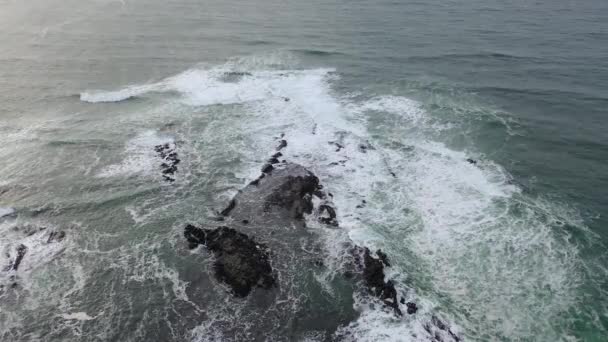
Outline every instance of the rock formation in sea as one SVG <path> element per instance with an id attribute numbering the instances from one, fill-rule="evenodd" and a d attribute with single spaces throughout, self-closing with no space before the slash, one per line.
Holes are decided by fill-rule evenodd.
<path id="1" fill-rule="evenodd" d="M 275 285 L 275 279 L 269 261 L 269 254 L 266 246 L 255 242 L 252 238 L 231 228 L 223 226 L 213 229 L 204 229 L 189 225 L 185 229 L 184 234 L 192 249 L 202 243 L 210 251 L 214 253 L 214 273 L 217 278 L 231 287 L 234 294 L 238 297 L 246 297 L 255 286 L 267 289 Z"/>
<path id="2" fill-rule="evenodd" d="M 178 170 L 177 166 L 181 161 L 178 157 L 178 155 L 176 151 L 175 144 L 171 143 L 167 143 L 163 144 L 157 145 L 154 148 L 158 155 L 163 160 L 160 166 L 162 174 L 163 179 L 168 182 L 172 182 L 175 181 L 175 174 Z"/>
<path id="3" fill-rule="evenodd" d="M 289 144 L 282 134 L 275 152 L 261 167 L 261 175 L 239 190 L 223 209 L 218 211 L 215 220 L 223 223 L 217 227 L 200 227 L 190 224 L 185 227 L 184 235 L 192 249 L 202 245 L 213 259 L 213 273 L 217 281 L 228 285 L 232 294 L 237 297 L 260 296 L 259 290 L 274 293 L 294 287 L 295 279 L 304 275 L 311 265 L 321 268 L 325 267 L 318 236 L 311 232 L 306 223 L 315 220 L 329 229 L 340 229 L 336 207 L 331 201 L 332 195 L 326 191 L 316 175 L 302 165 L 279 160 L 283 155 L 281 150 Z M 373 252 L 368 248 L 355 245 L 348 241 L 344 247 L 350 261 L 343 264 L 342 278 L 351 284 L 352 291 L 364 293 L 379 301 L 385 308 L 394 312 L 396 318 L 403 318 L 403 311 L 412 316 L 420 310 L 416 303 L 406 301 L 393 280 L 387 279 L 386 267 L 391 267 L 388 255 L 380 250 Z M 434 341 L 459 341 L 459 337 L 441 320 L 434 316 L 424 326 Z M 359 146 L 359 150 L 364 153 L 374 147 L 367 144 Z M 345 316 L 344 324 L 353 320 L 355 316 Z M 339 149 L 345 148 L 340 143 L 330 142 Z M 356 208 L 363 208 L 367 202 L 363 200 Z M 306 246 L 311 246 L 309 251 L 302 247 L 302 240 Z M 314 318 L 315 324 L 321 324 L 319 318 Z"/>

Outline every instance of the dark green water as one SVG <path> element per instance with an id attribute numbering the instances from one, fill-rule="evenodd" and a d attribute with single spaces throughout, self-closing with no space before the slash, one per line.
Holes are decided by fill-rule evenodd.
<path id="1" fill-rule="evenodd" d="M 0 219 L 1 264 L 9 264 L 10 254 L 20 242 L 30 249 L 16 274 L 0 273 L 0 284 L 8 288 L 16 278 L 19 285 L 0 296 L 0 341 L 189 341 L 261 339 L 256 327 L 271 325 L 266 340 L 332 340 L 339 336 L 364 341 L 426 341 L 424 325 L 432 315 L 439 315 L 468 341 L 605 341 L 608 335 L 608 112 L 608 4 L 604 1 L 348 1 L 93 1 L 0 1 L 0 208 L 13 208 L 15 213 Z M 252 301 L 228 305 L 233 300 L 208 272 L 209 262 L 205 255 L 188 251 L 181 235 L 186 222 L 213 225 L 213 212 L 256 175 L 280 131 L 291 141 L 285 156 L 311 169 L 334 194 L 342 231 L 314 230 L 326 247 L 327 271 L 306 270 L 310 282 L 295 285 L 269 313 L 256 311 Z M 353 297 L 334 276 L 339 244 L 344 239 L 386 251 L 394 264 L 389 274 L 422 309 L 417 315 L 398 319 Z M 182 162 L 173 185 L 161 179 L 154 144 L 176 142 Z M 45 233 L 28 236 L 19 229 L 27 225 L 66 231 L 65 241 L 47 245 Z M 319 311 L 318 326 L 297 326 L 298 313 Z M 344 138 L 347 147 L 338 154 L 326 142 Z M 367 140 L 377 148 L 362 156 L 356 147 Z M 362 210 L 355 208 L 364 197 L 370 205 Z M 248 72 L 230 80 L 225 72 Z M 341 322 L 352 313 L 359 315 L 352 323 Z M 348 159 L 344 168 L 330 163 Z M 287 277 L 302 270 L 282 270 Z"/>

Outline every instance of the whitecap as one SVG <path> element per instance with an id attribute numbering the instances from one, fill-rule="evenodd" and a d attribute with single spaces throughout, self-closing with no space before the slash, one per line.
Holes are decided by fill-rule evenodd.
<path id="1" fill-rule="evenodd" d="M 62 314 L 59 316 L 67 320 L 88 321 L 97 318 L 89 316 L 86 312 L 73 312 L 75 313 Z"/>
<path id="2" fill-rule="evenodd" d="M 0 218 L 7 216 L 9 216 L 15 213 L 15 212 L 14 208 L 8 207 L 0 207 Z"/>

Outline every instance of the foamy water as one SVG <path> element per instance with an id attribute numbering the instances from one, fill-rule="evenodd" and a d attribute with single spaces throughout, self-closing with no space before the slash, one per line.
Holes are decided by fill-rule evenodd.
<path id="1" fill-rule="evenodd" d="M 273 140 L 280 133 L 284 133 L 289 145 L 284 151 L 286 159 L 303 164 L 317 174 L 333 194 L 341 226 L 355 243 L 389 251 L 393 265 L 389 276 L 400 283 L 400 291 L 419 303 L 421 309 L 416 316 L 399 319 L 359 299 L 356 306 L 362 317 L 338 333 L 356 340 L 424 340 L 428 333 L 423 329 L 433 314 L 447 318 L 454 332 L 464 329 L 465 335 L 475 339 L 498 338 L 517 339 L 530 338 L 542 330 L 544 336 L 560 339 L 564 337 L 554 332 L 554 321 L 576 303 L 580 262 L 577 247 L 569 242 L 568 236 L 554 231 L 561 205 L 543 201 L 550 211 L 539 210 L 539 199 L 527 197 L 502 167 L 489 159 L 479 159 L 475 165 L 466 160 L 477 153 L 472 145 L 468 151 L 452 150 L 442 142 L 430 140 L 426 132 L 432 132 L 435 136 L 459 123 L 444 123 L 428 114 L 422 105 L 411 99 L 394 95 L 373 97 L 358 102 L 334 92 L 331 84 L 338 79 L 333 69 L 295 70 L 248 70 L 245 63 L 237 70 L 247 70 L 237 81 L 226 82 L 222 79 L 231 64 L 209 69 L 192 69 L 153 85 L 132 86 L 116 92 L 97 93 L 96 98 L 121 100 L 137 94 L 162 91 L 179 92 L 182 103 L 191 106 L 240 104 L 248 114 L 252 159 L 261 158 L 269 152 Z M 369 132 L 378 128 L 373 121 L 380 112 L 385 118 L 381 125 L 391 125 L 384 136 L 374 136 Z M 418 291 L 403 284 L 424 284 L 415 280 L 418 276 L 431 282 Z M 363 200 L 369 204 L 357 209 Z M 328 253 L 338 259 L 341 253 Z"/>
<path id="2" fill-rule="evenodd" d="M 445 341 L 455 340 L 455 335 L 468 340 L 526 340 L 542 335 L 545 340 L 565 340 L 572 338 L 558 327 L 563 313 L 576 309 L 585 273 L 581 252 L 564 225 L 587 233 L 577 210 L 543 196 L 529 194 L 504 167 L 472 145 L 456 147 L 449 143 L 454 132 L 467 129 L 468 121 L 429 109 L 423 102 L 398 94 L 340 92 L 341 73 L 335 68 L 296 68 L 294 59 L 283 53 L 232 59 L 221 65 L 196 67 L 152 83 L 131 85 L 112 91 L 84 90 L 79 99 L 94 106 L 102 101 L 128 105 L 130 97 L 153 98 L 162 104 L 157 109 L 144 105 L 103 121 L 103 127 L 114 127 L 125 140 L 95 152 L 95 162 L 87 167 L 85 175 L 92 184 L 88 205 L 105 209 L 102 227 L 81 225 L 82 232 L 60 244 L 46 245 L 44 233 L 25 237 L 11 232 L 2 241 L 2 248 L 12 250 L 19 242 L 29 248 L 20 270 L 4 276 L 7 285 L 15 274 L 23 282 L 25 315 L 33 315 L 48 282 L 66 291 L 52 299 L 53 306 L 49 313 L 70 336 L 82 336 L 81 325 L 108 339 L 120 335 L 122 327 L 115 327 L 115 321 L 126 309 L 132 315 L 165 315 L 159 324 L 168 329 L 163 338 L 171 340 L 216 341 L 253 337 L 258 317 L 249 302 L 226 302 L 224 288 L 205 273 L 204 250 L 185 251 L 181 234 L 184 223 L 204 221 L 254 177 L 281 137 L 288 142 L 283 158 L 303 165 L 318 175 L 337 210 L 340 229 L 325 228 L 310 217 L 308 223 L 323 247 L 325 271 L 314 272 L 314 281 L 331 303 L 341 303 L 341 288 L 335 287 L 348 257 L 346 247 L 355 244 L 385 251 L 392 263 L 386 279 L 395 281 L 399 297 L 419 305 L 417 314 L 397 317 L 377 300 L 355 290 L 349 309 L 358 313 L 355 320 L 343 324 L 329 337 L 349 341 L 426 341 L 438 336 Z M 182 158 L 176 183 L 165 183 L 161 176 L 162 159 L 153 147 L 168 143 Z M 306 302 L 290 289 L 286 289 L 265 314 L 291 307 L 294 315 Z M 20 213 L 3 206 L 0 216 L 9 219 L 3 226 L 8 233 L 21 222 Z M 2 336 L 12 336 L 21 326 L 18 314 L 10 313 Z M 297 338 L 308 341 L 327 339 L 324 331 L 311 331 Z M 48 278 L 49 269 L 67 273 L 64 280 Z M 136 188 L 123 189 L 126 180 L 136 180 Z M 297 270 L 286 269 L 281 274 L 291 279 Z M 147 336 L 143 325 L 138 325 L 136 336 Z M 284 324 L 280 318 L 270 317 L 274 325 Z M 126 287 L 137 289 L 136 293 L 124 293 Z M 97 295 L 112 299 L 108 302 L 98 300 Z M 82 246 L 65 250 L 77 241 Z M 436 328 L 439 320 L 447 329 Z"/>

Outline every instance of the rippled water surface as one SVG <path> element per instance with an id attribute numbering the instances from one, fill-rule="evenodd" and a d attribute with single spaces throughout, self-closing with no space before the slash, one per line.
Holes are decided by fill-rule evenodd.
<path id="1" fill-rule="evenodd" d="M 608 337 L 608 96 L 608 2 L 602 1 L 315 1 L 105 1 L 2 1 L 0 10 L 0 341 L 156 341 L 293 340 L 427 341 L 433 338 L 425 329 L 432 317 L 441 317 L 465 341 L 605 341 Z M 281 132 L 289 142 L 284 157 L 311 169 L 333 195 L 341 228 L 336 230 L 310 224 L 310 234 L 324 246 L 325 269 L 279 269 L 293 287 L 281 290 L 278 301 L 262 310 L 254 300 L 234 299 L 210 274 L 210 256 L 201 250 L 189 251 L 181 233 L 186 222 L 215 227 L 214 213 L 256 176 Z M 350 292 L 339 276 L 339 257 L 344 240 L 385 251 L 393 263 L 386 275 L 397 283 L 400 294 L 419 305 L 419 313 L 399 318 Z M 181 159 L 174 183 L 163 180 L 155 145 L 174 144 Z M 17 271 L 8 269 L 20 244 L 28 249 Z M 60 242 L 53 232 L 66 233 Z"/>

